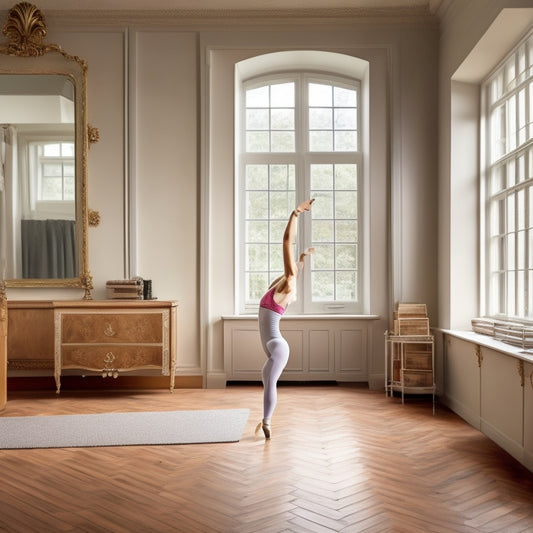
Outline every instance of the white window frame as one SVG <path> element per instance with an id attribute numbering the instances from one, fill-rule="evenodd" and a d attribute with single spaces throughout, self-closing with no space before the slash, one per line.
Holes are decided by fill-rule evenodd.
<path id="1" fill-rule="evenodd" d="M 482 176 L 480 184 L 481 211 L 482 303 L 483 315 L 496 319 L 528 323 L 533 323 L 533 69 L 533 30 L 518 44 L 482 84 L 481 158 Z M 506 110 L 500 116 L 500 130 L 505 135 L 495 141 L 493 123 L 501 106 Z M 504 172 L 505 185 L 496 190 L 494 184 L 495 176 L 499 171 Z M 515 104 L 521 91 L 525 91 L 524 114 L 520 113 Z M 493 88 L 498 79 L 504 84 L 498 96 L 494 96 Z M 520 123 L 524 132 L 524 138 L 519 137 Z M 508 77 L 508 72 L 513 72 L 512 78 Z"/>
<path id="2" fill-rule="evenodd" d="M 236 157 L 238 174 L 236 184 L 238 205 L 236 226 L 238 235 L 244 236 L 245 207 L 244 194 L 244 186 L 245 164 L 257 163 L 279 162 L 296 164 L 296 203 L 312 196 L 310 188 L 310 168 L 312 163 L 326 163 L 330 164 L 349 163 L 355 164 L 358 170 L 357 187 L 357 219 L 358 229 L 356 283 L 357 301 L 349 302 L 343 301 L 311 302 L 311 269 L 308 262 L 299 281 L 298 300 L 290 305 L 289 312 L 293 314 L 355 314 L 364 312 L 365 301 L 364 278 L 363 241 L 364 232 L 363 205 L 364 191 L 363 146 L 361 80 L 317 72 L 305 72 L 293 71 L 289 73 L 281 73 L 255 77 L 251 80 L 244 80 L 238 88 L 236 126 Z M 294 81 L 300 85 L 301 106 L 296 103 L 296 149 L 294 153 L 284 153 L 270 152 L 241 154 L 239 148 L 245 146 L 245 89 L 254 85 L 261 86 L 267 83 Z M 358 142 L 358 152 L 309 152 L 308 141 L 308 114 L 304 111 L 308 109 L 307 92 L 304 88 L 311 82 L 327 82 L 337 86 L 343 86 L 357 89 L 358 99 L 358 122 L 357 126 Z M 245 269 L 244 238 L 237 238 L 236 278 L 238 290 L 238 308 L 240 313 L 256 313 L 258 302 L 245 302 Z M 299 221 L 298 240 L 296 247 L 296 256 L 308 246 L 312 246 L 311 237 L 312 215 L 305 214 Z"/>
<path id="3" fill-rule="evenodd" d="M 62 133 L 56 134 L 46 134 L 23 132 L 19 137 L 19 166 L 22 174 L 28 177 L 21 185 L 22 196 L 21 200 L 23 216 L 27 218 L 38 219 L 54 218 L 75 219 L 76 200 L 42 200 L 39 196 L 41 166 L 42 161 L 37 152 L 37 145 L 60 143 L 72 143 L 76 141 L 70 136 Z M 75 156 L 71 157 L 75 165 Z M 64 160 L 69 158 L 59 158 Z"/>

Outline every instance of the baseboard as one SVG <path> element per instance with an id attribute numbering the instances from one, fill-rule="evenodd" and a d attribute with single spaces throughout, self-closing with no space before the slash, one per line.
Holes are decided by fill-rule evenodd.
<path id="1" fill-rule="evenodd" d="M 121 376 L 117 379 L 104 379 L 100 376 L 61 376 L 61 390 L 134 390 L 157 389 L 169 389 L 169 376 Z M 38 390 L 56 390 L 55 380 L 53 376 L 27 376 L 22 377 L 7 377 L 7 391 Z M 175 388 L 203 388 L 203 380 L 202 376 L 175 376 Z"/>

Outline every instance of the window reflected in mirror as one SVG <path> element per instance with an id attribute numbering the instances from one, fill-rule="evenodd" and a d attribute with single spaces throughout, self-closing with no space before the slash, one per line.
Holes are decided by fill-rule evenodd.
<path id="1" fill-rule="evenodd" d="M 0 79 L 0 157 L 3 170 L 2 182 L 5 194 L 5 208 L 0 216 L 5 240 L 5 277 L 23 279 L 74 278 L 79 276 L 76 223 L 76 166 L 74 85 L 67 75 L 4 75 Z"/>

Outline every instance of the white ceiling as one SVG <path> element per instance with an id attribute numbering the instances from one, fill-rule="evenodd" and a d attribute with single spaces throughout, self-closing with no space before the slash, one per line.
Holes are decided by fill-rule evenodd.
<path id="1" fill-rule="evenodd" d="M 442 0 L 147 0 L 36 0 L 32 2 L 46 15 L 47 11 L 58 10 L 62 11 L 83 10 L 122 10 L 126 11 L 145 10 L 238 10 L 323 9 L 388 9 L 392 11 L 410 9 L 417 11 L 425 10 L 434 14 Z M 0 10 L 8 10 L 18 2 L 12 0 L 0 0 Z"/>

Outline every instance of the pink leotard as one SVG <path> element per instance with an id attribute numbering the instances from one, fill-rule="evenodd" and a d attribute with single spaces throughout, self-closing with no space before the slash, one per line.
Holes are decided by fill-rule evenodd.
<path id="1" fill-rule="evenodd" d="M 262 298 L 260 302 L 260 307 L 262 307 L 273 311 L 281 315 L 283 315 L 286 309 L 275 302 L 274 297 L 275 287 L 271 288 L 273 289 L 268 290 Z"/>

